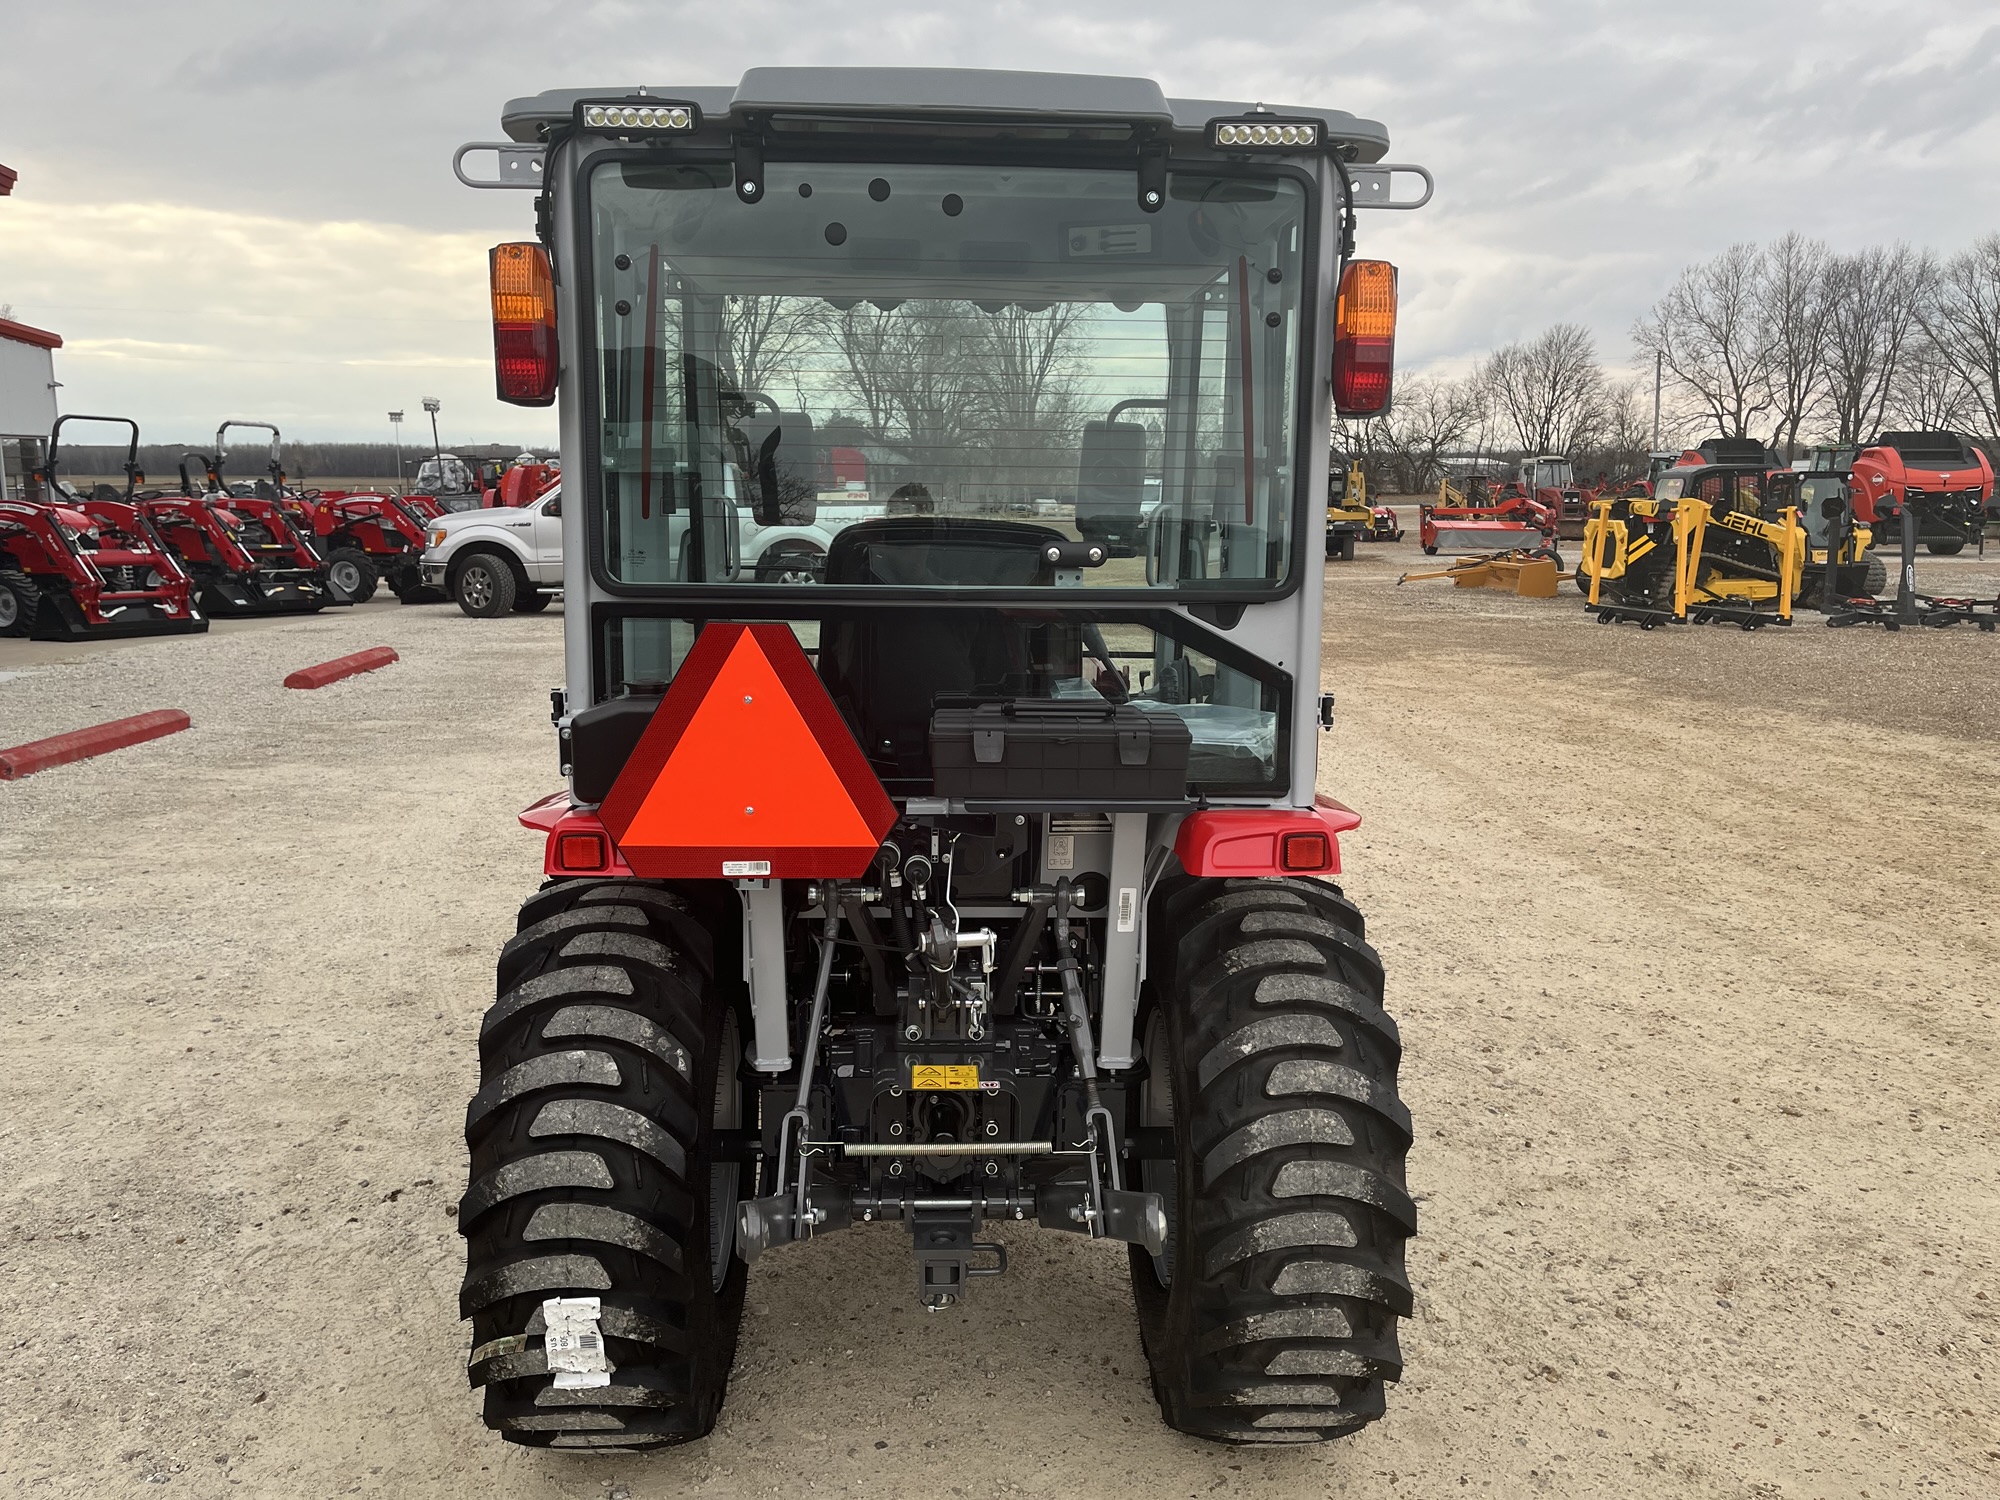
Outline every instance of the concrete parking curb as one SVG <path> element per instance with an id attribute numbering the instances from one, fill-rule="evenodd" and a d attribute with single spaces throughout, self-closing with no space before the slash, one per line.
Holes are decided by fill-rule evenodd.
<path id="1" fill-rule="evenodd" d="M 48 768 L 88 758 L 185 730 L 192 724 L 188 713 L 178 710 L 157 710 L 0 750 L 0 780 L 14 780 Z"/>
<path id="2" fill-rule="evenodd" d="M 350 676 L 378 669 L 399 660 L 398 652 L 389 647 L 375 647 L 292 672 L 284 680 L 284 687 L 295 689 L 316 689 Z"/>

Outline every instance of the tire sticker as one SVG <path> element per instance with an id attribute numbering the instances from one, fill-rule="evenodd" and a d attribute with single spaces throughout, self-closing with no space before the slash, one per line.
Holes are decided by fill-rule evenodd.
<path id="1" fill-rule="evenodd" d="M 606 1355 L 600 1326 L 601 1300 L 596 1297 L 550 1298 L 542 1304 L 545 1325 L 544 1350 L 547 1368 L 554 1378 L 555 1389 L 583 1389 L 604 1387 L 610 1384 L 611 1367 Z"/>

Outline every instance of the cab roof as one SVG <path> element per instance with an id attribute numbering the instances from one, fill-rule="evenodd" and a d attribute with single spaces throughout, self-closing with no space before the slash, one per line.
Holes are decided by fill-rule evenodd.
<path id="1" fill-rule="evenodd" d="M 1152 79 L 1113 76 L 951 68 L 761 67 L 749 69 L 735 86 L 628 85 L 589 89 L 558 89 L 508 102 L 501 115 L 509 139 L 527 144 L 543 140 L 549 127 L 569 122 L 578 101 L 646 97 L 694 103 L 708 119 L 788 112 L 898 118 L 952 118 L 1116 121 L 1199 134 L 1212 118 L 1235 118 L 1261 109 L 1286 117 L 1321 120 L 1328 141 L 1344 148 L 1347 159 L 1363 163 L 1379 162 L 1390 145 L 1386 126 L 1341 110 L 1256 102 L 1168 98 Z"/>

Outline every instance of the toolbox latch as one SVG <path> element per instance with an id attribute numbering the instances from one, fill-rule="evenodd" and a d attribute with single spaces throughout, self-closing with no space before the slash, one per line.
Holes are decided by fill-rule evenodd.
<path id="1" fill-rule="evenodd" d="M 972 732 L 972 745 L 975 762 L 981 764 L 999 764 L 1003 762 L 1005 750 L 1005 730 L 998 727 L 975 727 Z"/>
<path id="2" fill-rule="evenodd" d="M 1135 726 L 1118 728 L 1117 740 L 1119 764 L 1129 766 L 1142 766 L 1150 763 L 1151 733 L 1149 724 L 1142 723 Z"/>

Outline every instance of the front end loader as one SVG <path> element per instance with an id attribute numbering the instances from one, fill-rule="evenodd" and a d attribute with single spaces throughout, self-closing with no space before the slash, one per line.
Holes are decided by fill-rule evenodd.
<path id="1" fill-rule="evenodd" d="M 196 599 L 193 582 L 134 496 L 143 476 L 138 464 L 138 425 L 129 419 L 66 415 L 57 419 L 36 479 L 45 500 L 0 500 L 0 634 L 55 640 L 205 632 L 209 625 Z M 112 424 L 128 429 L 124 489 L 99 484 L 87 497 L 61 477 L 58 467 L 63 427 L 75 422 Z"/>
<path id="2" fill-rule="evenodd" d="M 1008 1263 L 998 1224 L 1122 1243 L 1156 1398 L 1171 1427 L 1224 1442 L 1313 1442 L 1380 1417 L 1412 1298 L 1403 1253 L 1416 1221 L 1403 1166 L 1413 1127 L 1396 1090 L 1400 1046 L 1361 915 L 1335 882 L 1353 813 L 1317 792 L 1325 462 L 1331 418 L 1386 411 L 1393 381 L 1394 267 L 1350 257 L 1360 207 L 1396 205 L 1384 128 L 1341 112 L 1168 99 L 1151 80 L 955 70 L 753 68 L 735 86 L 551 92 L 508 105 L 505 141 L 462 148 L 456 168 L 468 186 L 533 188 L 541 237 L 492 251 L 496 385 L 503 401 L 559 407 L 563 446 L 566 679 L 554 715 L 566 787 L 521 815 L 544 838 L 543 875 L 502 952 L 467 1129 L 465 1316 L 487 1424 L 510 1442 L 570 1449 L 653 1449 L 708 1433 L 723 1402 L 752 1264 L 834 1234 L 900 1234 L 918 1306 L 949 1309 Z M 843 439 L 899 473 L 893 493 L 850 489 L 821 569 L 760 573 L 744 543 L 795 503 L 770 455 L 838 421 Z M 1127 409 L 1157 415 L 1158 491 L 1127 533 L 1105 535 L 1106 504 L 1060 503 Z"/>

